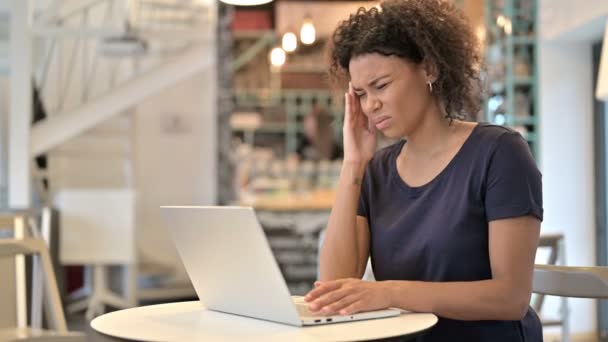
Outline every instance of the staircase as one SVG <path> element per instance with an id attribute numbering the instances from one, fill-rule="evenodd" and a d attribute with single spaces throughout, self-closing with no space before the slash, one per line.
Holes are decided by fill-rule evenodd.
<path id="1" fill-rule="evenodd" d="M 130 141 L 133 134 L 133 125 L 129 123 L 128 111 L 144 99 L 209 66 L 211 61 L 207 47 L 212 40 L 214 30 L 208 17 L 210 9 L 199 1 L 153 0 L 124 1 L 120 0 L 95 0 L 91 1 L 60 1 L 54 3 L 54 11 L 42 12 L 35 21 L 34 30 L 42 37 L 46 58 L 40 64 L 36 81 L 41 91 L 41 96 L 48 109 L 48 116 L 34 125 L 31 132 L 31 155 L 35 156 L 50 152 L 50 168 L 59 168 L 48 172 L 50 189 L 58 190 L 68 182 L 77 182 L 69 186 L 106 187 L 110 183 L 129 186 Z M 123 180 L 108 180 L 109 175 L 98 175 L 100 169 L 92 165 L 101 164 L 110 165 L 109 170 L 124 170 Z M 89 170 L 83 170 L 79 177 L 65 176 L 68 169 L 80 169 L 83 155 L 102 157 L 97 161 L 87 161 Z M 111 128 L 94 128 L 108 121 Z M 123 118 L 113 122 L 112 118 L 123 114 Z M 119 146 L 122 151 L 107 152 Z M 41 192 L 43 199 L 48 200 L 48 196 Z"/>
<path id="2" fill-rule="evenodd" d="M 46 163 L 32 163 L 32 173 L 39 203 L 50 204 L 62 190 L 87 189 L 133 189 L 134 139 L 136 128 L 133 112 L 137 104 L 161 91 L 211 67 L 214 61 L 215 21 L 215 0 L 45 0 L 37 2 L 32 26 L 34 48 L 33 85 L 37 90 L 43 108 L 31 129 L 30 148 L 31 158 L 46 157 Z M 0 5 L 0 113 L 8 100 L 2 81 L 10 71 L 7 45 L 10 13 L 10 3 Z M 0 150 L 0 206 L 7 206 L 6 150 Z M 6 140 L 5 114 L 0 122 L 1 139 Z"/>

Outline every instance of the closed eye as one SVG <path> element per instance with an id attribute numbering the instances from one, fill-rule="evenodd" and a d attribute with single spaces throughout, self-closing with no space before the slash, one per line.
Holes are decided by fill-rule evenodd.
<path id="1" fill-rule="evenodd" d="M 376 89 L 381 90 L 385 88 L 390 82 L 389 83 L 385 83 L 377 86 Z"/>

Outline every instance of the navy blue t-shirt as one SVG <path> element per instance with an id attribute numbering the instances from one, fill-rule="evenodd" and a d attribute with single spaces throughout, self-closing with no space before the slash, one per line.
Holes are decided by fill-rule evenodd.
<path id="1" fill-rule="evenodd" d="M 357 215 L 366 217 L 370 228 L 370 252 L 373 271 L 377 280 L 409 280 L 433 282 L 468 281 L 492 279 L 488 242 L 488 223 L 493 220 L 531 215 L 543 220 L 541 175 L 532 157 L 528 144 L 519 133 L 501 126 L 481 123 L 476 126 L 459 151 L 441 173 L 428 183 L 419 187 L 408 186 L 397 173 L 396 159 L 406 141 L 401 141 L 377 152 L 369 163 L 364 176 Z M 543 341 L 540 320 L 530 307 L 523 321 L 459 321 L 440 317 L 437 325 L 417 341 Z"/>

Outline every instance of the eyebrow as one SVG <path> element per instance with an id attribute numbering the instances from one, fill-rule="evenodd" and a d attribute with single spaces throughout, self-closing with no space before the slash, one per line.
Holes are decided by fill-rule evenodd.
<path id="1" fill-rule="evenodd" d="M 390 76 L 391 75 L 387 75 L 389 74 L 378 77 L 370 82 L 369 83 L 368 85 L 370 86 L 374 86 L 376 84 L 381 80 Z M 353 90 L 356 91 L 362 91 L 362 89 L 358 88 L 357 89 L 354 85 L 353 87 Z"/>

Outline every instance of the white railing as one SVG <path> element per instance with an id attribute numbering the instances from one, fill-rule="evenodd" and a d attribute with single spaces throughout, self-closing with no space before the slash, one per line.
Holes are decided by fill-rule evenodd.
<path id="1" fill-rule="evenodd" d="M 33 34 L 41 40 L 40 48 L 44 51 L 42 60 L 38 63 L 35 79 L 50 115 L 56 115 L 84 104 L 92 98 L 113 89 L 118 84 L 134 77 L 193 45 L 209 39 L 209 35 L 212 31 L 207 22 L 208 14 L 205 9 L 198 1 L 150 0 L 125 1 L 121 0 L 91 0 L 87 1 L 60 1 L 34 19 Z"/>

